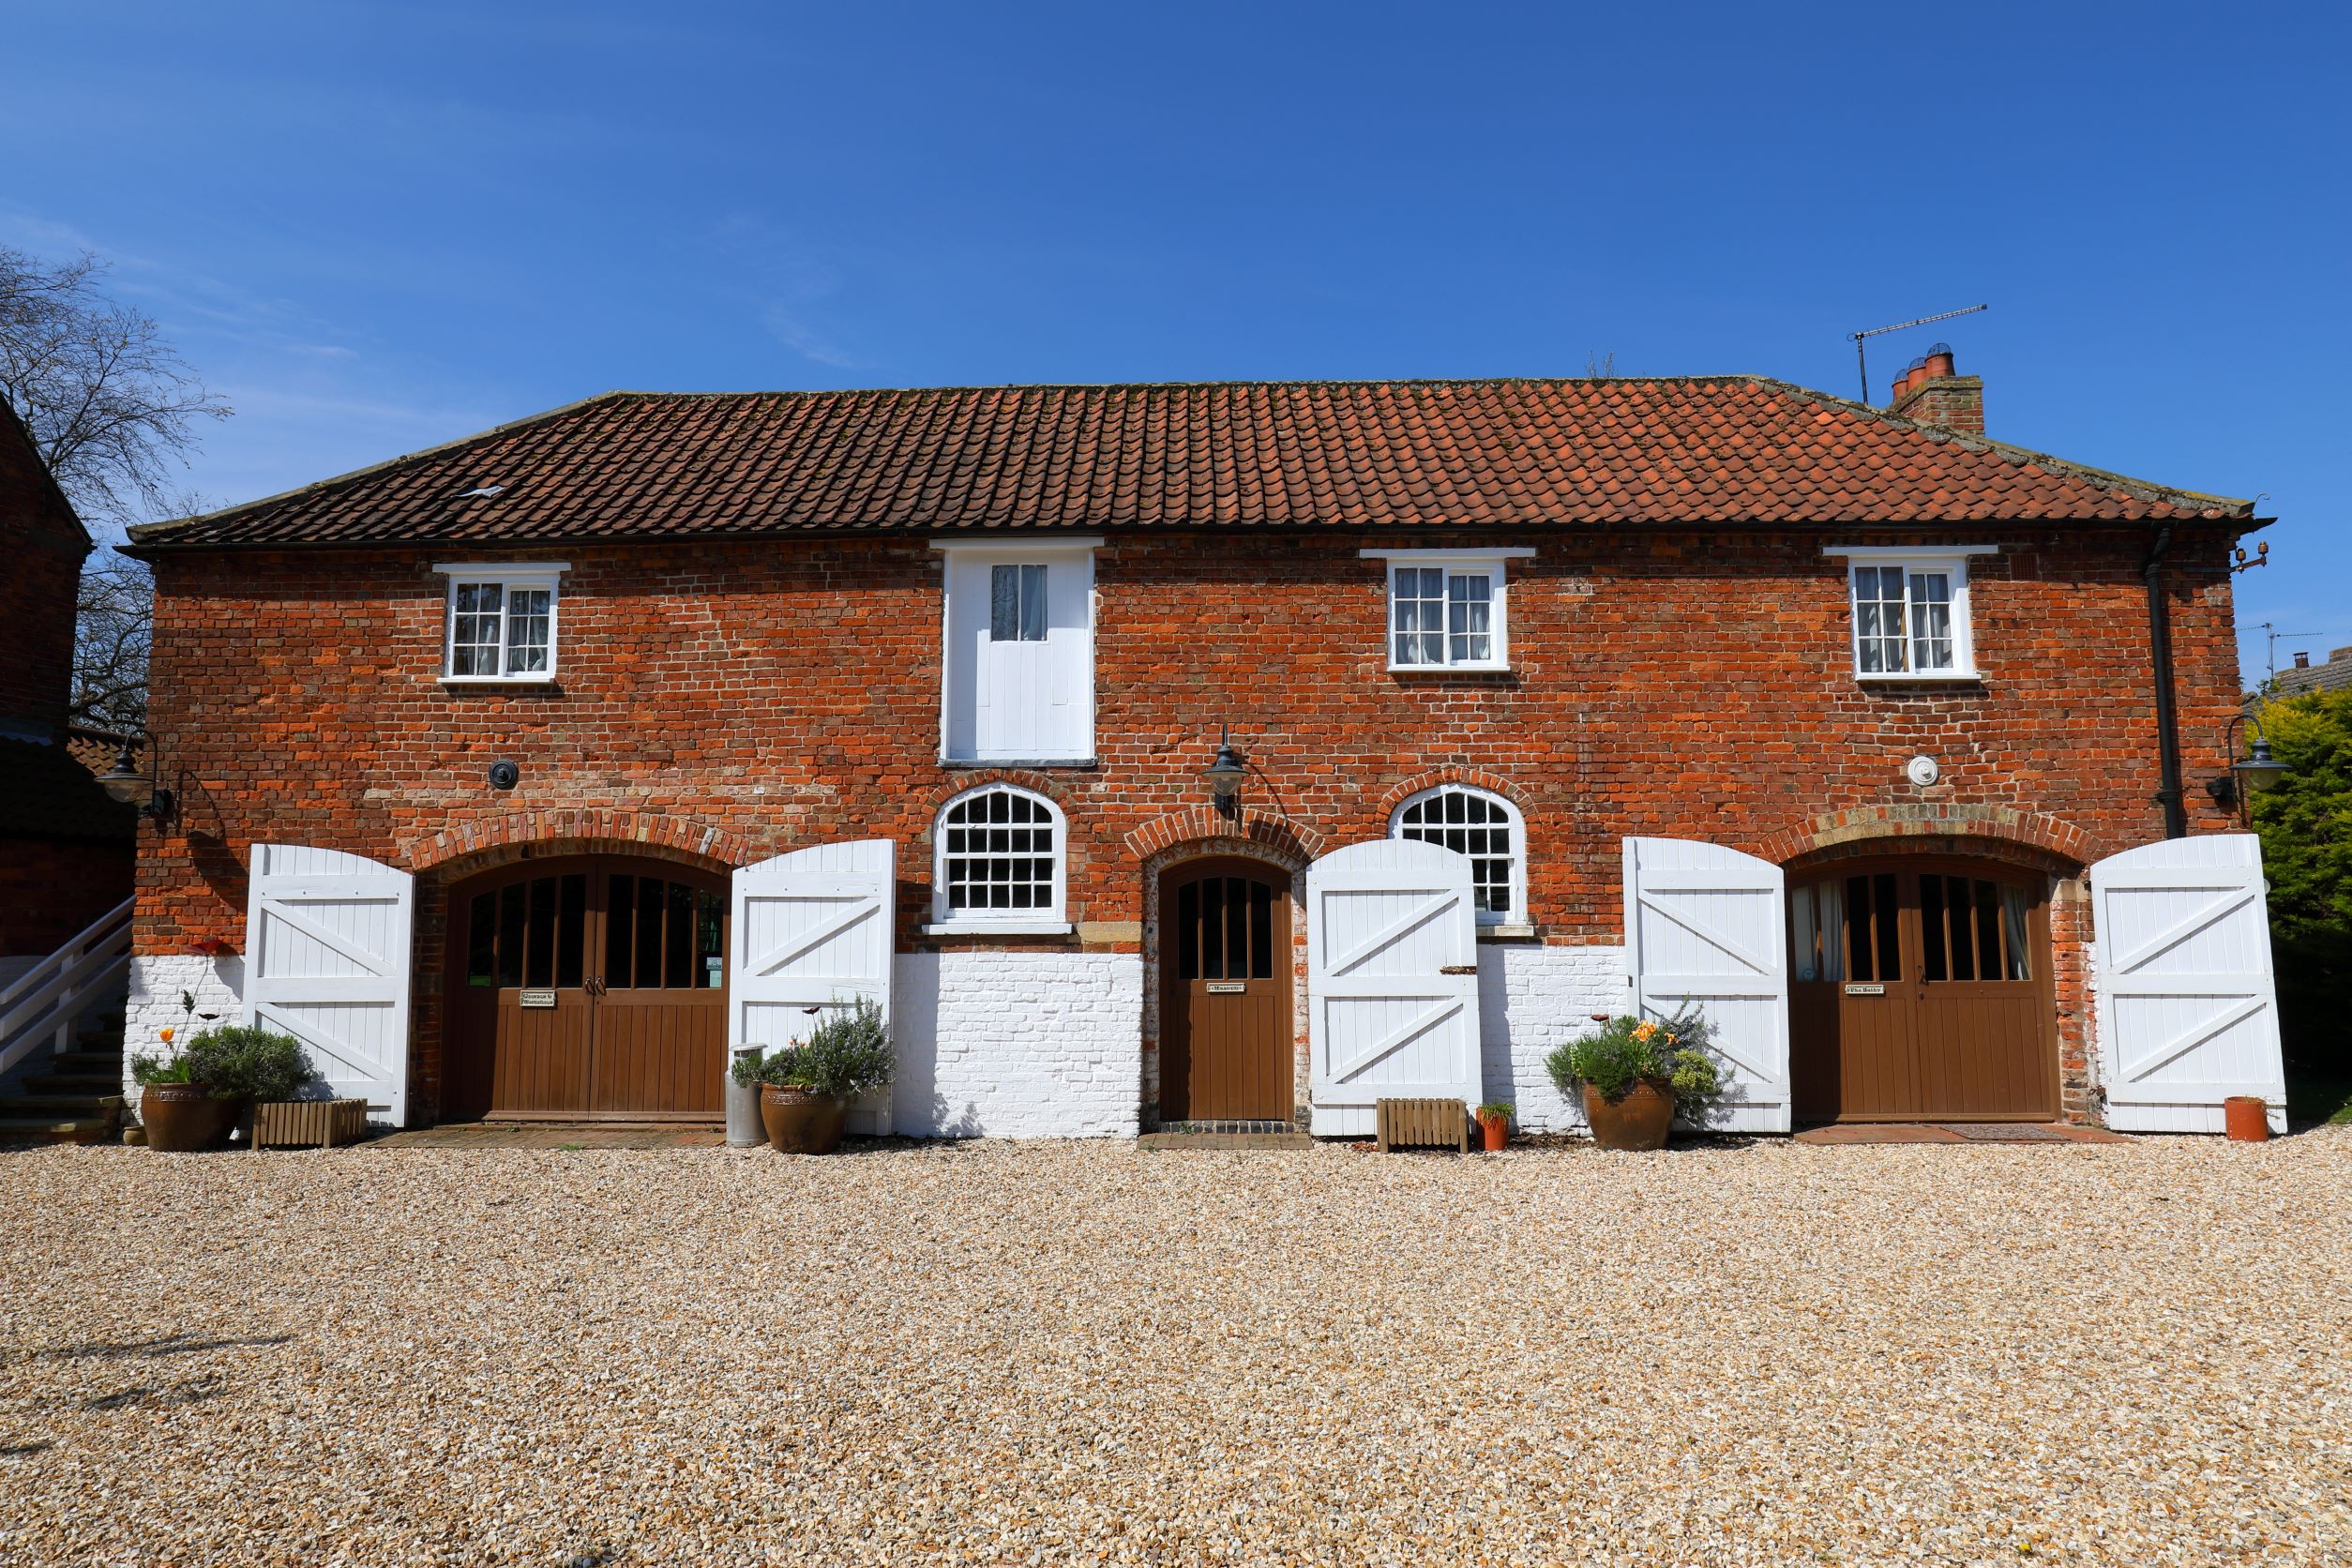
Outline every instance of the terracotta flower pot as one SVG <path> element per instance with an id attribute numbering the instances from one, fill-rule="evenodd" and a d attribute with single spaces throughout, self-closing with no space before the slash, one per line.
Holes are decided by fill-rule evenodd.
<path id="1" fill-rule="evenodd" d="M 2231 1141 L 2266 1141 L 2270 1137 L 2266 1103 L 2260 1096 L 2228 1096 L 2224 1101 L 2226 1138 Z"/>
<path id="2" fill-rule="evenodd" d="M 833 1152 L 841 1138 L 846 1108 L 843 1101 L 807 1090 L 772 1084 L 761 1086 L 760 1108 L 771 1149 L 780 1153 L 816 1154 Z"/>
<path id="3" fill-rule="evenodd" d="M 1620 1099 L 1609 1102 L 1591 1083 L 1583 1086 L 1583 1097 L 1588 1122 L 1595 1143 L 1606 1150 L 1657 1150 L 1666 1143 L 1675 1108 L 1673 1095 L 1646 1080 L 1636 1080 Z"/>
<path id="4" fill-rule="evenodd" d="M 140 1116 L 149 1148 L 164 1152 L 195 1152 L 214 1147 L 224 1138 L 235 1120 L 238 1102 L 215 1098 L 206 1085 L 171 1083 L 145 1085 L 141 1095 Z"/>
<path id="5" fill-rule="evenodd" d="M 1507 1117 L 1482 1113 L 1478 1118 L 1485 1152 L 1501 1152 L 1507 1145 L 1509 1134 L 1509 1121 Z"/>

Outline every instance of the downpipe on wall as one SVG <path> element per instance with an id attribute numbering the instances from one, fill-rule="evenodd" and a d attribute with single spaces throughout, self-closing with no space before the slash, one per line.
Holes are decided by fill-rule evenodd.
<path id="1" fill-rule="evenodd" d="M 2171 525 L 2160 526 L 2142 567 L 2148 599 L 2160 760 L 2160 789 L 2155 798 L 2164 809 L 2166 839 L 2187 837 L 2176 712 L 2174 671 L 2169 633 L 2169 618 L 2162 583 L 2163 565 L 2174 532 Z"/>

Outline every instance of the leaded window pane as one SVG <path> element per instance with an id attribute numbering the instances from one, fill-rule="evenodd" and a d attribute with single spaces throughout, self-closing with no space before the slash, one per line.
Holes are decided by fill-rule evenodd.
<path id="1" fill-rule="evenodd" d="M 949 912 L 1049 910 L 1056 904 L 1056 823 L 1045 803 L 1010 790 L 990 790 L 954 804 L 942 819 L 944 896 Z"/>
<path id="2" fill-rule="evenodd" d="M 1515 826 L 1509 807 L 1489 796 L 1469 789 L 1440 789 L 1408 804 L 1397 817 L 1396 837 L 1438 844 L 1471 859 L 1473 895 L 1478 911 L 1493 919 L 1501 919 L 1515 912 L 1514 885 L 1520 849 L 1515 841 Z"/>
<path id="3" fill-rule="evenodd" d="M 504 585 L 494 582 L 455 584 L 451 630 L 450 672 L 454 675 L 494 675 L 500 672 Z"/>
<path id="4" fill-rule="evenodd" d="M 1440 568 L 1401 567 L 1395 571 L 1393 595 L 1394 662 L 1399 665 L 1442 665 L 1445 661 L 1446 635 L 1445 572 Z"/>
<path id="5" fill-rule="evenodd" d="M 508 595 L 506 673 L 544 673 L 549 668 L 551 592 L 546 589 L 517 588 Z"/>
<path id="6" fill-rule="evenodd" d="M 1486 574 L 1454 574 L 1449 580 L 1449 650 L 1452 662 L 1485 662 L 1491 659 L 1491 580 Z"/>
<path id="7" fill-rule="evenodd" d="M 1855 567 L 1853 572 L 1853 589 L 1858 664 L 1862 672 L 1902 672 L 1909 670 L 1905 609 L 1905 572 L 1901 567 Z"/>
<path id="8" fill-rule="evenodd" d="M 1954 665 L 1951 613 L 1951 578 L 1945 572 L 1913 572 L 1909 574 L 1913 667 L 1914 671 L 1951 670 Z"/>

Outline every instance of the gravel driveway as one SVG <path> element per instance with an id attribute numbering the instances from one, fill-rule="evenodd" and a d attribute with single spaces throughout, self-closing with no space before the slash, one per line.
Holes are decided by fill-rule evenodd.
<path id="1" fill-rule="evenodd" d="M 1151 1153 L 1115 1142 L 879 1147 L 819 1161 L 754 1153 L 401 1150 L 197 1156 L 59 1147 L 0 1155 L 0 1562 L 302 1562 L 1230 1561 L 2337 1563 L 2352 1554 L 2352 1128 L 2256 1146 L 2158 1138 L 2119 1146 L 1713 1148 L 1630 1156 L 1563 1148 L 1472 1158 L 1353 1152 Z"/>

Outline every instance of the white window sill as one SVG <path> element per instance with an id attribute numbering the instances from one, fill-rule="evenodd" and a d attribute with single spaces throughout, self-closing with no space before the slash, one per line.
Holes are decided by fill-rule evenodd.
<path id="1" fill-rule="evenodd" d="M 944 756 L 938 758 L 938 765 L 944 768 L 974 769 L 990 768 L 1093 768 L 1099 766 L 1099 759 L 1092 755 L 1051 758 L 1020 757 L 1017 758 L 978 758 Z"/>
<path id="2" fill-rule="evenodd" d="M 544 673 L 478 676 L 466 676 L 444 675 L 438 678 L 439 684 L 445 686 L 551 686 L 557 683 L 555 673 Z"/>
<path id="3" fill-rule="evenodd" d="M 1872 684 L 1968 684 L 1981 682 L 1980 673 L 1972 670 L 1962 671 L 1954 670 L 1920 672 L 1875 672 L 1856 671 L 1854 677 L 1859 682 Z"/>
<path id="4" fill-rule="evenodd" d="M 1076 928 L 1074 922 L 1045 920 L 999 920 L 995 921 L 955 921 L 926 924 L 919 928 L 919 934 L 928 937 L 1063 936 L 1073 934 Z"/>
<path id="5" fill-rule="evenodd" d="M 1509 672 L 1512 667 L 1506 662 L 1488 661 L 1442 664 L 1402 664 L 1392 662 L 1387 667 L 1390 672 L 1395 674 L 1422 674 L 1447 675 L 1462 673 L 1495 673 Z"/>

